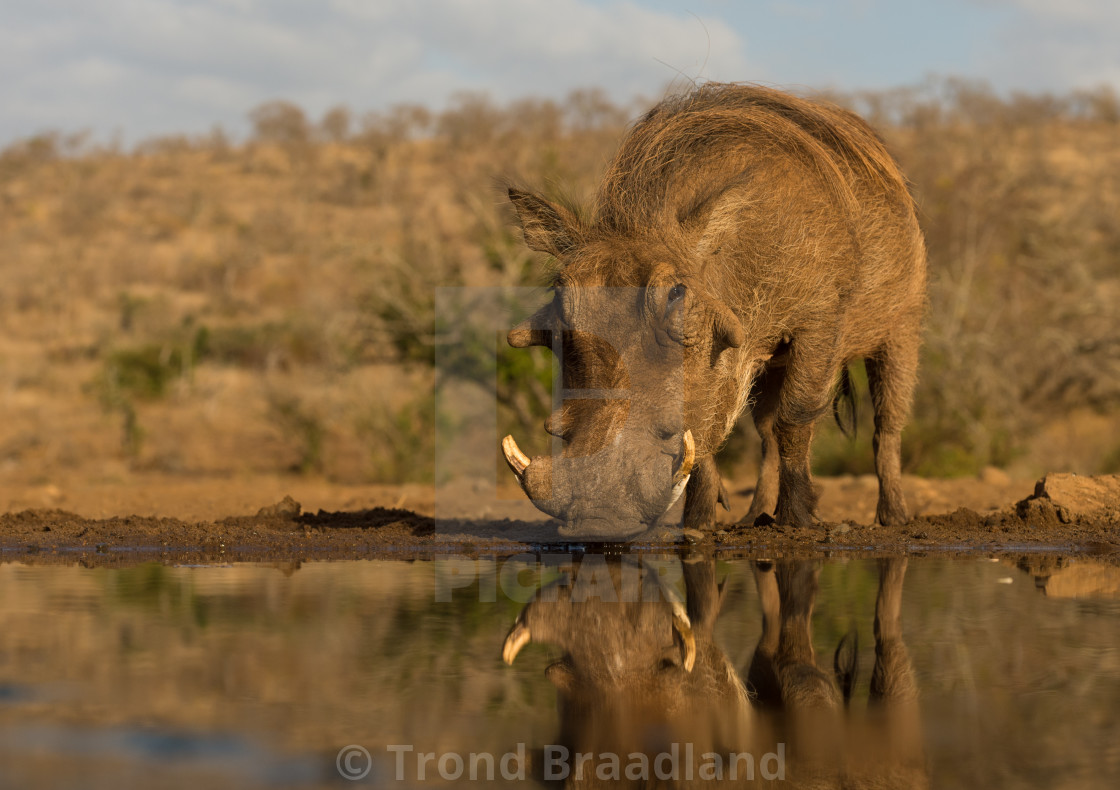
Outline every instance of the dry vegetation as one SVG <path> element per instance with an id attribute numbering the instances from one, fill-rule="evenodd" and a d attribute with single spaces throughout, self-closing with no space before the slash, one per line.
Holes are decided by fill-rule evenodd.
<path id="1" fill-rule="evenodd" d="M 252 139 L 236 146 L 222 135 L 153 140 L 125 153 L 54 134 L 23 141 L 0 152 L 0 403 L 0 479 L 34 482 L 75 474 L 111 477 L 140 469 L 201 476 L 292 470 L 346 482 L 430 479 L 433 473 L 433 288 L 438 285 L 537 285 L 545 263 L 525 250 L 505 208 L 496 179 L 509 177 L 581 199 L 589 196 L 635 108 L 615 107 L 593 92 L 575 94 L 562 103 L 528 100 L 500 108 L 473 96 L 439 114 L 408 106 L 356 120 L 340 107 L 313 124 L 298 107 L 278 102 L 254 110 Z M 949 81 L 912 91 L 837 97 L 865 114 L 880 128 L 914 184 L 930 249 L 933 282 L 922 380 L 906 445 L 908 468 L 922 474 L 972 474 L 991 464 L 1029 475 L 1045 470 L 1116 471 L 1120 468 L 1120 151 L 1120 102 L 1112 93 L 1002 98 L 974 85 Z M 547 358 L 520 352 L 504 357 L 497 388 L 507 422 L 537 420 L 550 373 Z M 867 434 L 854 446 L 827 429 L 816 459 L 821 472 L 867 471 L 871 463 Z M 731 440 L 731 463 L 752 443 L 743 435 Z"/>

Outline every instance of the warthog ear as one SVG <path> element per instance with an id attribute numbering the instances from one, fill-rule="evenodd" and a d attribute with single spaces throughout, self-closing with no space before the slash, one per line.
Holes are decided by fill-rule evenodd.
<path id="1" fill-rule="evenodd" d="M 740 191 L 733 188 L 702 196 L 694 203 L 682 209 L 678 216 L 682 231 L 691 239 L 696 254 L 701 258 L 718 253 L 726 241 L 734 237 L 738 229 L 738 216 L 744 207 L 743 197 Z"/>
<path id="2" fill-rule="evenodd" d="M 527 246 L 531 249 L 548 253 L 556 257 L 562 257 L 579 244 L 582 233 L 579 222 L 572 213 L 534 194 L 510 187 L 508 191 L 508 195 L 517 213 Z"/>

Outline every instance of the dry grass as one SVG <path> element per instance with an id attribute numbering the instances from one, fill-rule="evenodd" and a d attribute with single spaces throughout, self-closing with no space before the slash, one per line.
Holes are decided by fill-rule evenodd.
<path id="1" fill-rule="evenodd" d="M 542 262 L 523 249 L 496 184 L 501 176 L 538 185 L 556 197 L 591 195 L 631 113 L 587 92 L 560 104 L 531 100 L 499 108 L 472 96 L 440 115 L 413 106 L 356 121 L 343 107 L 312 124 L 297 107 L 278 103 L 254 110 L 255 138 L 237 146 L 222 137 L 158 139 L 127 153 L 48 135 L 19 143 L 0 153 L 0 387 L 0 476 L 43 482 L 62 471 L 107 475 L 126 468 L 203 475 L 292 469 L 346 482 L 432 478 L 432 289 L 437 285 L 537 285 Z M 928 239 L 933 277 L 926 350 L 914 421 L 905 438 L 909 468 L 927 474 L 962 474 L 995 464 L 1030 474 L 1054 463 L 1051 448 L 1067 426 L 1120 425 L 1120 104 L 1110 94 L 1003 100 L 967 84 L 945 82 L 932 91 L 839 97 L 872 117 L 913 182 Z M 1116 464 L 1120 441 L 1094 428 L 1091 441 L 1066 443 L 1059 463 L 1085 473 Z M 828 434 L 820 444 L 817 464 L 826 471 L 861 471 L 871 452 Z M 508 422 L 538 419 L 539 401 L 503 383 Z M 542 380 L 548 364 L 537 361 L 515 372 Z"/>

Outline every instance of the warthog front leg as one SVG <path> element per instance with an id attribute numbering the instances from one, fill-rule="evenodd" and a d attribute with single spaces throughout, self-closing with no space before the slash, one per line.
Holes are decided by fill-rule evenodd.
<path id="1" fill-rule="evenodd" d="M 774 432 L 779 394 L 785 375 L 784 366 L 774 365 L 764 369 L 753 384 L 751 396 L 751 415 L 761 440 L 761 458 L 758 478 L 750 509 L 740 523 L 752 526 L 762 514 L 772 514 L 777 504 L 779 484 L 779 453 L 777 439 Z"/>
<path id="2" fill-rule="evenodd" d="M 813 425 L 791 425 L 779 423 L 775 431 L 779 447 L 779 492 L 775 515 L 776 521 L 781 524 L 796 526 L 810 526 L 816 523 L 816 510 L 818 495 L 811 478 L 810 467 L 810 456 Z"/>
<path id="3" fill-rule="evenodd" d="M 784 380 L 778 398 L 775 429 L 779 453 L 779 491 L 775 517 L 779 523 L 797 526 L 811 526 L 817 522 L 816 510 L 818 493 L 812 482 L 810 467 L 813 428 L 817 419 L 827 412 L 834 399 L 834 384 L 846 360 L 839 357 L 839 343 L 838 326 L 824 325 L 794 335 L 790 345 Z M 822 314 L 830 314 L 823 304 Z"/>
<path id="4" fill-rule="evenodd" d="M 816 523 L 817 492 L 811 480 L 810 455 L 814 422 L 825 412 L 832 401 L 832 384 L 836 377 L 834 355 L 837 339 L 828 329 L 818 329 L 793 338 L 786 353 L 776 355 L 754 390 L 755 398 L 753 413 L 763 440 L 763 461 L 754 503 L 748 516 L 761 514 L 773 495 L 773 468 L 777 469 L 777 487 L 774 515 L 777 522 L 794 526 L 810 526 Z"/>
<path id="5" fill-rule="evenodd" d="M 708 456 L 697 461 L 694 466 L 685 491 L 685 503 L 682 524 L 683 528 L 704 529 L 714 524 L 716 520 L 716 509 L 720 494 L 721 485 L 718 469 L 714 457 Z"/>

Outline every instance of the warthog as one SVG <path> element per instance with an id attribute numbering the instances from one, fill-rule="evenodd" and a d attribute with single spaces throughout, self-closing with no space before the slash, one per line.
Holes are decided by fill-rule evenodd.
<path id="1" fill-rule="evenodd" d="M 591 537 L 627 537 L 658 521 L 684 490 L 684 526 L 703 527 L 713 523 L 717 502 L 725 503 L 714 457 L 748 404 L 762 440 L 762 464 L 747 522 L 769 512 L 786 525 L 814 524 L 817 496 L 809 474 L 813 424 L 835 401 L 838 381 L 846 390 L 848 363 L 864 358 L 875 412 L 874 453 L 880 489 L 876 520 L 885 525 L 909 520 L 900 484 L 900 435 L 909 411 L 915 379 L 926 288 L 926 251 L 905 179 L 873 130 L 851 112 L 757 86 L 710 84 L 658 104 L 632 127 L 606 173 L 589 220 L 526 190 L 508 189 L 529 248 L 554 255 L 557 264 L 552 302 L 508 334 L 512 347 L 549 346 L 558 354 L 566 398 L 545 424 L 562 442 L 562 452 L 529 460 L 507 436 L 503 451 L 524 490 L 540 509 L 565 521 L 562 534 Z"/>

